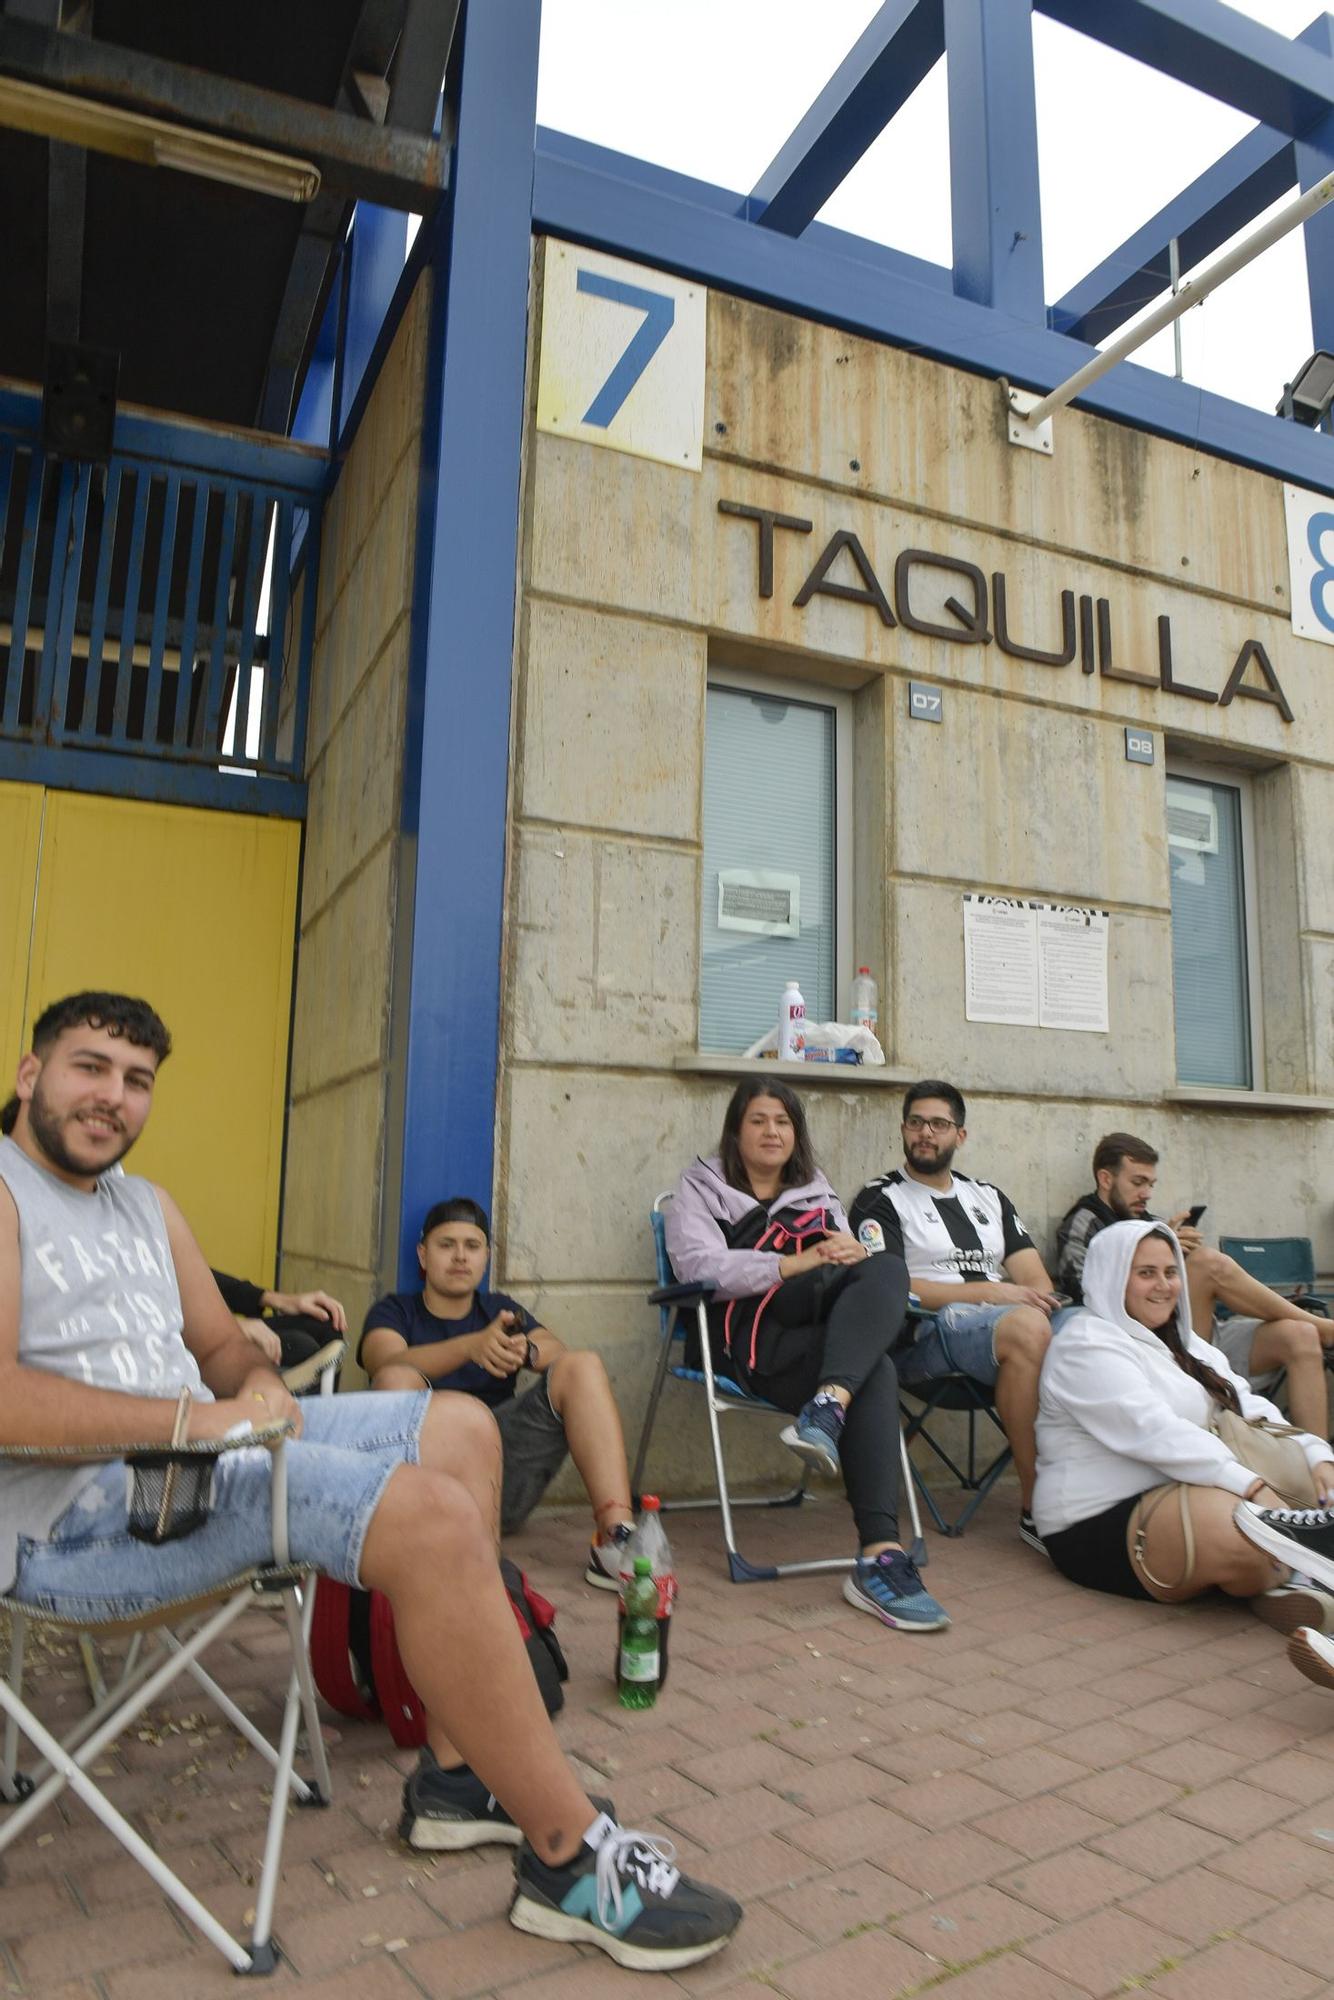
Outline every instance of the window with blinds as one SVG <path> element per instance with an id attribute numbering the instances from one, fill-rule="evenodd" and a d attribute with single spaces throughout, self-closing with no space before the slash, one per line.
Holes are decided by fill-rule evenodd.
<path id="1" fill-rule="evenodd" d="M 810 1017 L 827 1021 L 838 1014 L 839 699 L 794 698 L 777 682 L 771 692 L 761 686 L 711 684 L 707 690 L 699 1041 L 701 1049 L 737 1053 L 751 1044 L 776 1022 L 784 983 L 797 979 Z"/>
<path id="2" fill-rule="evenodd" d="M 1253 1088 L 1253 1043 L 1247 937 L 1243 802 L 1240 785 L 1169 774 L 1166 789 L 1171 896 L 1175 1031 L 1178 1081 L 1190 1085 Z"/>

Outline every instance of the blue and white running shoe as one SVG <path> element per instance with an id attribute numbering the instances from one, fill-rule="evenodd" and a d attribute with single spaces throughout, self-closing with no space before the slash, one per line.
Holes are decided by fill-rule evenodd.
<path id="1" fill-rule="evenodd" d="M 838 1478 L 841 1469 L 840 1446 L 845 1414 L 837 1399 L 830 1395 L 820 1395 L 805 1404 L 793 1422 L 780 1432 L 780 1440 L 817 1473 L 830 1479 Z"/>
<path id="2" fill-rule="evenodd" d="M 842 1594 L 850 1604 L 879 1618 L 885 1625 L 908 1632 L 929 1632 L 949 1626 L 949 1616 L 924 1586 L 916 1566 L 903 1550 L 888 1550 L 873 1558 L 857 1558 L 856 1569 L 845 1578 Z"/>

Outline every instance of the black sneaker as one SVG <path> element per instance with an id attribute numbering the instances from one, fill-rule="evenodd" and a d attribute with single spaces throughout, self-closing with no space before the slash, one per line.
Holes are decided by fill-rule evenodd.
<path id="1" fill-rule="evenodd" d="M 1263 1509 L 1250 1502 L 1240 1501 L 1233 1514 L 1234 1523 L 1249 1540 L 1326 1591 L 1334 1591 L 1334 1509 Z"/>
<path id="2" fill-rule="evenodd" d="M 417 1766 L 405 1782 L 398 1837 L 413 1849 L 424 1851 L 458 1851 L 486 1844 L 520 1844 L 524 1836 L 480 1778 L 466 1766 L 448 1772 L 440 1768 L 428 1746 L 422 1746 Z M 594 1799 L 600 1810 L 611 1811 L 611 1801 Z"/>
<path id="3" fill-rule="evenodd" d="M 516 1890 L 509 1914 L 515 1928 L 550 1940 L 597 1945 L 625 1968 L 638 1971 L 668 1971 L 684 1968 L 721 1950 L 740 1924 L 743 1909 L 732 1897 L 681 1874 L 675 1866 L 673 1844 L 641 1832 L 625 1831 L 607 1815 L 595 1825 L 574 1859 L 560 1868 L 547 1866 L 526 1843 L 516 1858 Z"/>
<path id="4" fill-rule="evenodd" d="M 1018 1530 L 1020 1539 L 1037 1552 L 1045 1556 L 1049 1555 L 1045 1543 L 1037 1530 L 1031 1511 L 1025 1509 L 1020 1512 Z"/>

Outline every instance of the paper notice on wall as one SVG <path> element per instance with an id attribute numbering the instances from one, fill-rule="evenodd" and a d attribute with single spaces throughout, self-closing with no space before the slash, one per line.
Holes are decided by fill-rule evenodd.
<path id="1" fill-rule="evenodd" d="M 977 894 L 964 895 L 965 1013 L 969 1021 L 1103 1033 L 1108 1032 L 1108 912 L 1087 908 Z"/>
<path id="2" fill-rule="evenodd" d="M 1037 930 L 1037 905 L 1019 900 L 972 893 L 964 895 L 966 1017 L 969 1021 L 1038 1027 L 1039 1021 Z"/>
<path id="3" fill-rule="evenodd" d="M 1037 940 L 1040 1026 L 1048 1028 L 1104 1033 L 1109 1029 L 1108 992 L 1109 913 L 1091 908 L 1039 905 L 1037 911 Z"/>

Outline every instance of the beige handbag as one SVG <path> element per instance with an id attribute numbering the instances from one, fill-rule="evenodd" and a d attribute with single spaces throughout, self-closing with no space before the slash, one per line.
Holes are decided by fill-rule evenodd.
<path id="1" fill-rule="evenodd" d="M 1237 1412 L 1220 1406 L 1214 1408 L 1209 1427 L 1236 1459 L 1293 1507 L 1306 1508 L 1320 1504 L 1312 1472 L 1298 1439 L 1302 1434 L 1291 1426 L 1262 1418 L 1246 1419 Z M 1141 1499 L 1132 1516 L 1132 1559 L 1148 1582 L 1160 1589 L 1179 1589 L 1190 1583 L 1195 1565 L 1194 1537 L 1187 1500 L 1188 1484 L 1180 1481 L 1173 1486 L 1160 1488 L 1147 1511 Z M 1184 1565 L 1181 1576 L 1170 1584 L 1149 1572 L 1144 1552 L 1148 1524 L 1161 1501 L 1172 1490 L 1176 1494 L 1182 1524 Z"/>

